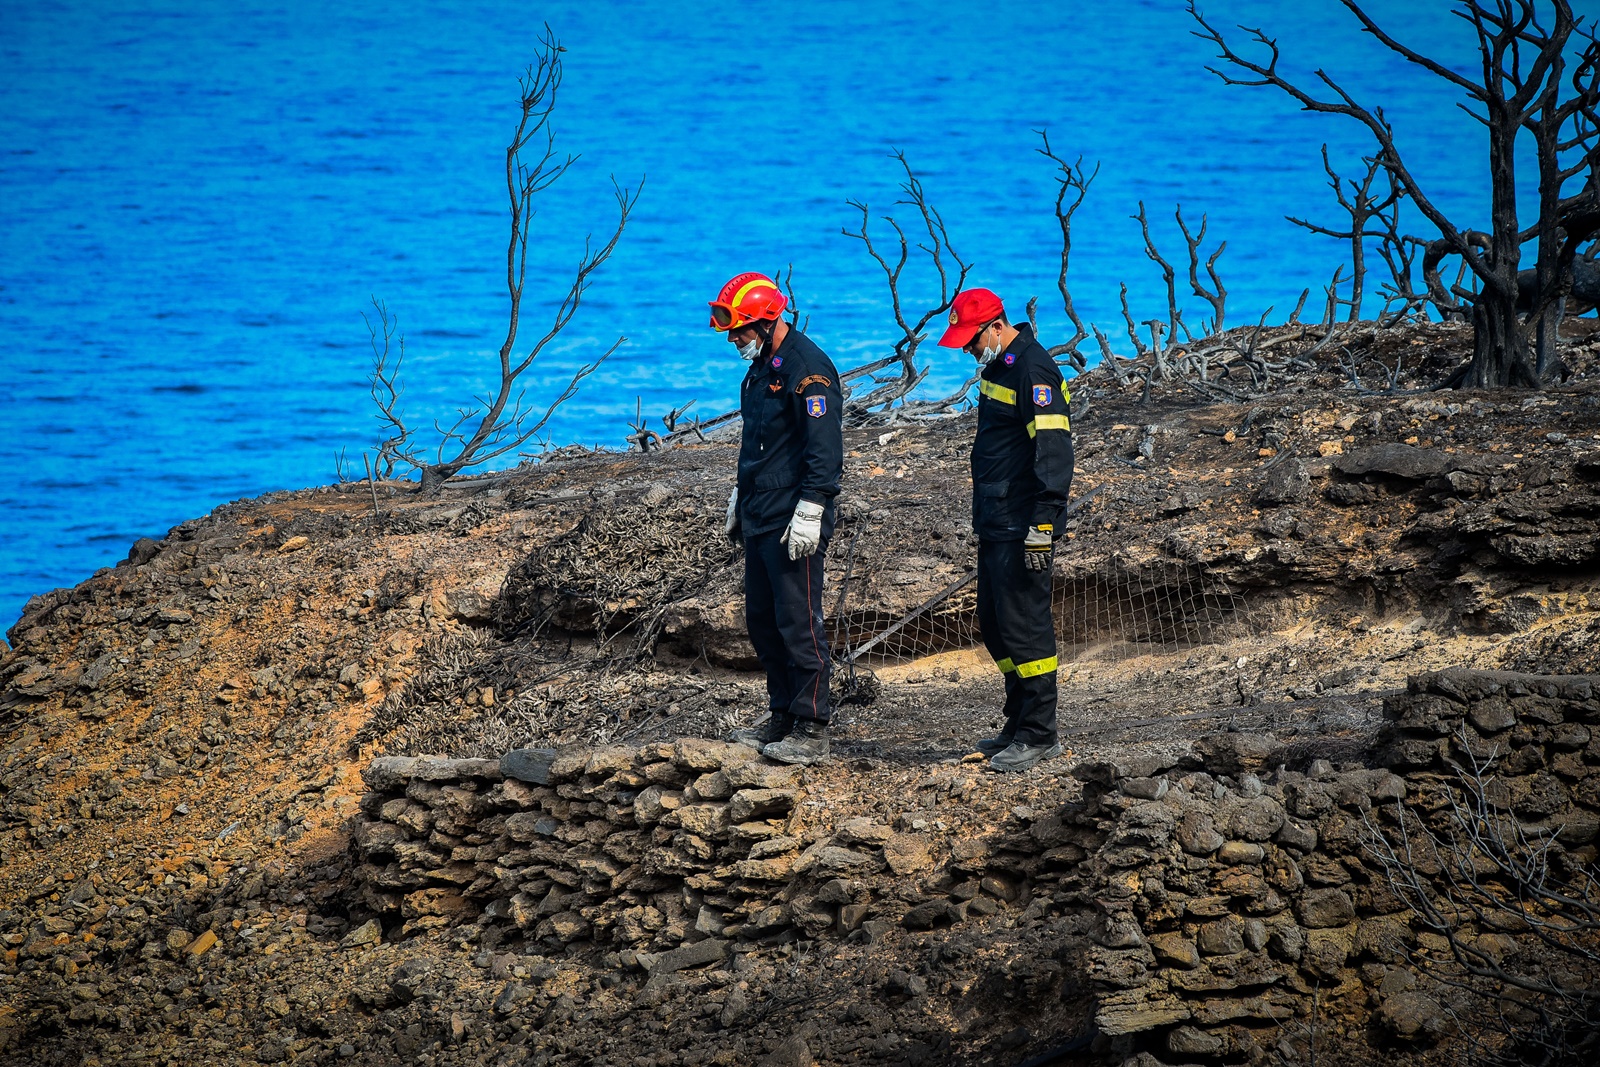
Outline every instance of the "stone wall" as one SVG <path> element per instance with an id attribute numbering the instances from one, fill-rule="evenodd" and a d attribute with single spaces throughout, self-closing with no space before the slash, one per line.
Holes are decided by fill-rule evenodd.
<path id="1" fill-rule="evenodd" d="M 355 833 L 363 902 L 403 931 L 473 921 L 551 948 L 588 943 L 619 952 L 623 965 L 669 971 L 719 960 L 743 944 L 849 937 L 876 941 L 896 931 L 986 923 L 1039 925 L 1051 931 L 1087 981 L 1106 1052 L 1145 1063 L 1293 1061 L 1314 1026 L 1326 1048 L 1345 1043 L 1423 1046 L 1450 1037 L 1449 1015 L 1416 972 L 1416 955 L 1442 945 L 1396 894 L 1370 846 L 1401 805 L 1422 812 L 1468 756 L 1495 760 L 1498 802 L 1575 864 L 1594 864 L 1600 817 L 1600 706 L 1593 679 L 1453 671 L 1420 676 L 1386 702 L 1388 724 L 1372 757 L 1363 764 L 1283 766 L 1289 752 L 1268 735 L 1222 734 L 1202 738 L 1178 765 L 1082 763 L 1047 802 L 1012 806 L 1003 823 L 982 833 L 937 822 L 852 815 L 881 770 L 831 776 L 768 764 L 748 748 L 698 740 L 599 750 L 517 750 L 498 761 L 395 757 L 373 760 Z M 966 789 L 1003 789 L 1002 779 L 978 775 Z M 1507 936 L 1466 926 L 1466 938 Z"/>
<path id="2" fill-rule="evenodd" d="M 1384 703 L 1387 723 L 1371 766 L 1333 767 L 1318 759 L 1300 772 L 1276 768 L 1271 740 L 1224 734 L 1196 746 L 1208 769 L 1131 778 L 1108 766 L 1080 768 L 1105 834 L 1087 968 L 1103 990 L 1096 1020 L 1108 1034 L 1133 1035 L 1145 1062 L 1303 1060 L 1314 1028 L 1325 1049 L 1343 1043 L 1422 1047 L 1449 1036 L 1454 1024 L 1442 991 L 1419 975 L 1418 961 L 1446 950 L 1445 940 L 1413 914 L 1385 871 L 1376 834 L 1395 834 L 1397 804 L 1441 829 L 1440 789 L 1459 786 L 1459 769 L 1493 760 L 1489 790 L 1535 842 L 1555 838 L 1552 854 L 1593 869 L 1600 820 L 1600 708 L 1594 680 L 1455 670 L 1418 676 Z M 1506 956 L 1505 927 L 1489 914 L 1481 927 L 1463 919 L 1457 936 Z M 1440 874 L 1434 858 L 1419 842 L 1415 866 L 1426 877 Z"/>

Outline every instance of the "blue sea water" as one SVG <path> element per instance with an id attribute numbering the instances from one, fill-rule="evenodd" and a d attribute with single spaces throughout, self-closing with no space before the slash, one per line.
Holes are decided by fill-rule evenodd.
<path id="1" fill-rule="evenodd" d="M 1221 262 L 1232 321 L 1285 317 L 1302 289 L 1324 285 L 1345 249 L 1289 226 L 1287 213 L 1338 220 L 1317 153 L 1323 142 L 1347 172 L 1368 145 L 1352 121 L 1304 114 L 1271 90 L 1226 87 L 1204 69 L 1211 54 L 1178 0 L 1045 4 L 1005 0 L 764 5 L 561 2 L 259 4 L 202 0 L 0 0 L 0 471 L 0 625 L 10 625 L 30 594 L 79 580 L 124 556 L 128 544 L 235 497 L 332 481 L 338 449 L 355 459 L 379 436 L 367 390 L 369 298 L 385 300 L 406 338 L 407 413 L 424 425 L 489 387 L 506 320 L 504 147 L 516 119 L 516 81 L 546 21 L 569 49 L 555 124 L 559 148 L 582 158 L 539 202 L 524 311 L 528 341 L 552 315 L 588 232 L 605 233 L 614 219 L 607 176 L 643 189 L 636 216 L 572 325 L 541 359 L 533 400 L 620 335 L 629 340 L 548 425 L 550 441 L 620 446 L 636 404 L 657 415 L 692 398 L 706 415 L 731 407 L 743 366 L 705 324 L 705 303 L 731 273 L 790 264 L 812 334 L 842 367 L 883 355 L 896 336 L 881 272 L 840 229 L 859 223 L 848 198 L 900 216 L 893 148 L 906 151 L 979 283 L 1019 306 L 1038 294 L 1046 341 L 1062 336 L 1051 164 L 1035 152 L 1042 127 L 1060 152 L 1101 167 L 1075 223 L 1072 284 L 1080 312 L 1118 334 L 1117 285 L 1126 281 L 1139 319 L 1161 313 L 1165 294 L 1129 216 L 1143 199 L 1169 258 L 1183 249 L 1170 213 L 1177 202 L 1229 244 Z M 1285 67 L 1306 80 L 1321 66 L 1361 99 L 1384 103 L 1414 170 L 1456 218 L 1483 219 L 1483 137 L 1447 85 L 1378 48 L 1335 0 L 1215 0 L 1204 9 L 1219 25 L 1261 25 L 1282 39 Z M 1366 6 L 1398 34 L 1471 73 L 1470 33 L 1442 1 L 1376 0 Z M 930 391 L 958 385 L 968 367 L 930 344 Z M 930 273 L 913 258 L 902 291 L 912 305 L 935 300 Z"/>

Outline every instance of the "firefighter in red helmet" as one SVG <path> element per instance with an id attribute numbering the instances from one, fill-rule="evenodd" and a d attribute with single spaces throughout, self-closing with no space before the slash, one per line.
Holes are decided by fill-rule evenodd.
<path id="1" fill-rule="evenodd" d="M 769 717 L 759 725 L 734 731 L 732 739 L 758 749 L 771 759 L 794 764 L 812 764 L 829 754 L 830 662 L 821 606 L 823 561 L 833 529 L 842 468 L 842 395 L 837 370 L 817 345 L 781 317 L 787 301 L 772 278 L 751 271 L 730 279 L 710 306 L 710 327 L 724 334 L 750 366 L 741 386 L 742 433 L 736 484 L 728 503 L 725 532 L 745 548 L 744 588 L 748 634 L 767 676 Z"/>
<path id="2" fill-rule="evenodd" d="M 1053 545 L 1059 539 L 1074 468 L 1068 394 L 1061 372 L 1027 322 L 1010 325 L 1000 298 L 989 289 L 975 288 L 956 294 L 940 346 L 961 348 L 980 362 L 978 421 L 971 458 L 974 530 L 978 537 L 978 617 L 983 639 L 1005 681 L 1004 725 L 997 736 L 976 742 L 996 771 L 1021 771 L 1061 754 L 1057 722 L 1057 657 L 1052 605 Z"/>

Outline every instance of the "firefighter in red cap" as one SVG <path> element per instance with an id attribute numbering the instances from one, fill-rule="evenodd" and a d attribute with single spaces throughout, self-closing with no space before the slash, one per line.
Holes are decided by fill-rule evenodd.
<path id="1" fill-rule="evenodd" d="M 1057 722 L 1057 657 L 1052 605 L 1053 546 L 1060 533 L 1074 468 L 1068 395 L 1061 372 L 1028 323 L 1010 324 L 1000 298 L 988 289 L 973 288 L 956 295 L 940 345 L 965 350 L 980 362 L 978 422 L 971 458 L 974 528 L 978 538 L 978 615 L 984 643 L 1005 678 L 1004 724 L 999 734 L 976 743 L 996 771 L 1022 771 L 1061 753 Z"/>
<path id="2" fill-rule="evenodd" d="M 770 715 L 763 724 L 735 731 L 732 738 L 780 762 L 811 765 L 829 754 L 830 662 L 821 604 L 824 555 L 833 530 L 842 469 L 842 397 L 838 373 L 830 359 L 810 339 L 781 318 L 787 301 L 771 278 L 751 271 L 731 278 L 711 305 L 711 328 L 724 333 L 750 366 L 741 386 L 742 437 L 735 488 L 728 502 L 725 533 L 745 548 L 744 589 L 748 634 L 767 676 Z"/>

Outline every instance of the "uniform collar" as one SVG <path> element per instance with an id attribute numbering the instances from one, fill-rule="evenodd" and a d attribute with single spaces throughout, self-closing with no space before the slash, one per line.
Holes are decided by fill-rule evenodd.
<path id="1" fill-rule="evenodd" d="M 1009 353 L 1020 356 L 1024 349 L 1034 342 L 1034 332 L 1031 323 L 1025 321 L 1014 325 L 1017 335 L 1007 347 L 1002 355 Z"/>
<path id="2" fill-rule="evenodd" d="M 1012 370 L 1024 350 L 1035 341 L 1031 324 L 1024 322 L 1016 325 L 1017 335 L 1009 345 L 998 356 L 982 369 L 981 376 L 990 380 L 995 380 Z"/>

